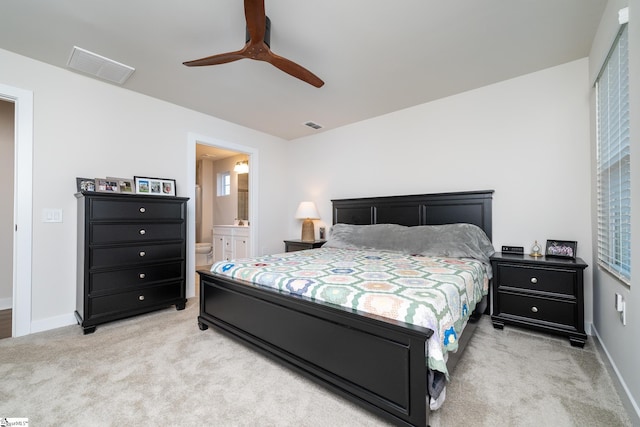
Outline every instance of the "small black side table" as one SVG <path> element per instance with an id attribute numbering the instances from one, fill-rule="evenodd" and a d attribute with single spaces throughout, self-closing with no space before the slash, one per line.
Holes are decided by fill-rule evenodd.
<path id="1" fill-rule="evenodd" d="M 320 248 L 327 241 L 325 240 L 303 241 L 299 239 L 292 240 L 284 240 L 285 246 L 285 252 L 291 252 L 310 249 Z"/>

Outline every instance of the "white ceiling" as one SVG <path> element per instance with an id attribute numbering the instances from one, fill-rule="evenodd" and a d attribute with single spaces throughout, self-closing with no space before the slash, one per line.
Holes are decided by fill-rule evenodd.
<path id="1" fill-rule="evenodd" d="M 181 64 L 185 61 L 240 49 L 246 40 L 243 2 L 239 0 L 3 0 L 0 12 L 0 48 L 65 68 L 74 45 L 133 67 L 137 70 L 123 87 L 289 140 L 377 116 L 567 62 L 587 56 L 607 0 L 265 0 L 266 11 L 271 21 L 271 50 L 305 67 L 325 81 L 325 85 L 319 89 L 296 79 L 266 63 L 247 59 L 222 65 L 190 68 Z M 302 125 L 309 120 L 325 126 L 320 131 Z"/>

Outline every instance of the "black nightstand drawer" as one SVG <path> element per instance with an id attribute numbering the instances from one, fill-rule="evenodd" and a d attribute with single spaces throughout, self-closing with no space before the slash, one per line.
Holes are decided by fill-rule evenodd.
<path id="1" fill-rule="evenodd" d="M 536 321 L 553 323 L 557 325 L 562 325 L 570 329 L 575 330 L 576 318 L 576 306 L 575 302 L 571 302 L 507 293 L 501 293 L 500 296 L 501 303 L 500 307 L 502 316 L 513 316 L 528 321 Z"/>
<path id="2" fill-rule="evenodd" d="M 576 277 L 576 272 L 573 270 L 563 270 L 551 268 L 538 268 L 530 266 L 520 265 L 509 265 L 497 264 L 499 283 L 497 283 L 499 288 L 506 287 L 518 288 L 569 295 L 575 295 Z"/>

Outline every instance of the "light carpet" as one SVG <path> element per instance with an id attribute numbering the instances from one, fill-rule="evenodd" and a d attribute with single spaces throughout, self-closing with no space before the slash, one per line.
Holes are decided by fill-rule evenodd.
<path id="1" fill-rule="evenodd" d="M 198 299 L 191 299 L 183 311 L 169 309 L 99 326 L 94 334 L 84 336 L 79 326 L 71 326 L 18 338 L 0 339 L 0 417 L 29 418 L 30 426 L 120 426 L 124 425 L 237 426 L 385 426 L 386 422 L 331 392 L 215 330 L 200 331 L 197 325 Z M 431 427 L 469 425 L 490 426 L 631 426 L 600 355 L 590 337 L 584 349 L 572 348 L 565 338 L 553 337 L 512 327 L 494 331 L 489 316 L 484 317 L 452 376 L 443 408 L 430 414 Z"/>

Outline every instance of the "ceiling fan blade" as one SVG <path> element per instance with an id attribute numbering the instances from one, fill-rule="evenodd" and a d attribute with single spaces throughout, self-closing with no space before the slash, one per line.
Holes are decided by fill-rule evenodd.
<path id="1" fill-rule="evenodd" d="M 250 43 L 258 43 L 264 40 L 266 28 L 266 15 L 264 3 L 264 0 L 245 0 L 244 3 L 246 24 L 250 37 Z"/>
<path id="2" fill-rule="evenodd" d="M 314 74 L 305 68 L 285 58 L 270 52 L 269 56 L 265 60 L 286 73 L 318 88 L 324 85 L 324 82 Z"/>
<path id="3" fill-rule="evenodd" d="M 227 63 L 239 60 L 245 58 L 244 54 L 243 56 L 244 48 L 243 50 L 219 54 L 195 60 L 184 62 L 183 65 L 188 66 L 205 66 L 221 64 Z"/>

